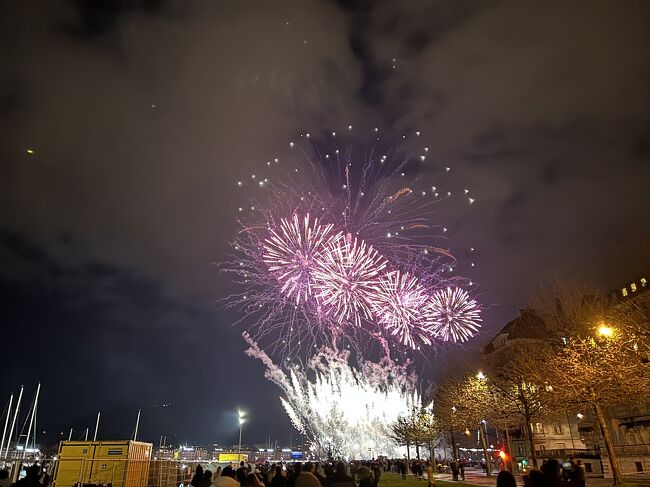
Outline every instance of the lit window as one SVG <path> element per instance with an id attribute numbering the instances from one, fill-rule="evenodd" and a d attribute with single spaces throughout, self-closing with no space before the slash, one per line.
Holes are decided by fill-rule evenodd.
<path id="1" fill-rule="evenodd" d="M 631 283 L 630 286 L 630 288 L 632 292 L 636 292 L 637 288 L 636 283 Z"/>
<path id="2" fill-rule="evenodd" d="M 640 281 L 641 287 L 646 287 L 647 283 L 647 279 L 645 278 L 641 278 Z"/>
<path id="3" fill-rule="evenodd" d="M 624 297 L 628 296 L 628 293 L 627 288 L 622 288 L 621 291 L 622 296 Z"/>
<path id="4" fill-rule="evenodd" d="M 554 434 L 559 435 L 563 434 L 562 433 L 562 425 L 559 423 L 555 423 L 553 426 L 553 428 Z"/>

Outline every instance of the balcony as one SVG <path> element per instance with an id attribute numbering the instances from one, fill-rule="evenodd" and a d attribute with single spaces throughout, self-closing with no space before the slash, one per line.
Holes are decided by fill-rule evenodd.
<path id="1" fill-rule="evenodd" d="M 554 449 L 536 450 L 537 456 L 541 458 L 563 458 L 561 459 L 570 458 L 600 458 L 600 454 L 598 450 L 590 449 L 572 449 Z"/>
<path id="2" fill-rule="evenodd" d="M 619 456 L 646 456 L 650 455 L 650 444 L 642 444 L 640 445 L 633 445 L 615 446 L 614 449 L 615 453 Z M 604 452 L 605 456 L 606 454 L 605 450 Z"/>

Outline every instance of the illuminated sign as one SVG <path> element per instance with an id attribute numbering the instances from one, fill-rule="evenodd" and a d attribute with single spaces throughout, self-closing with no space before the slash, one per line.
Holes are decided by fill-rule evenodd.
<path id="1" fill-rule="evenodd" d="M 248 455 L 243 453 L 239 455 L 240 454 L 234 453 L 219 453 L 218 458 L 218 462 L 221 463 L 233 462 L 248 461 Z"/>

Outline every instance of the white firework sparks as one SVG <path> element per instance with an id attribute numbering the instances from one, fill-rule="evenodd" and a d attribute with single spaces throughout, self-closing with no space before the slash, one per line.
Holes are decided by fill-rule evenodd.
<path id="1" fill-rule="evenodd" d="M 427 319 L 435 336 L 444 341 L 465 342 L 475 335 L 481 326 L 480 309 L 476 301 L 469 296 L 463 289 L 456 287 L 448 287 L 434 292 L 427 305 L 425 313 Z"/>
<path id="2" fill-rule="evenodd" d="M 420 345 L 431 345 L 433 337 L 431 328 L 427 322 L 423 313 L 429 297 L 426 288 L 420 284 L 418 278 L 407 272 L 393 271 L 385 274 L 380 281 L 380 291 L 373 305 L 373 312 L 378 323 L 390 332 L 393 336 L 397 336 L 401 343 L 413 349 L 419 348 Z"/>
<path id="3" fill-rule="evenodd" d="M 309 299 L 312 295 L 311 275 L 314 269 L 316 261 L 337 236 L 333 230 L 333 225 L 321 225 L 316 217 L 311 222 L 309 213 L 302 219 L 295 213 L 291 219 L 283 218 L 280 221 L 279 229 L 271 229 L 269 237 L 264 241 L 262 255 L 262 259 L 268 267 L 268 271 L 277 279 L 281 286 L 280 292 L 289 298 L 293 297 L 297 305 Z"/>
<path id="4" fill-rule="evenodd" d="M 249 336 L 244 335 L 250 347 L 245 353 L 260 360 L 268 367 L 265 376 L 281 388 L 285 397 L 280 398 L 285 410 L 296 429 L 307 437 L 319 454 L 361 459 L 369 457 L 369 449 L 374 457 L 384 455 L 392 458 L 401 457 L 405 452 L 392 440 L 390 426 L 399 418 L 421 408 L 421 399 L 416 387 L 416 378 L 408 370 L 408 365 L 398 365 L 387 359 L 377 364 L 365 360 L 358 369 L 349 365 L 349 353 L 323 349 L 310 360 L 306 370 L 295 367 L 283 369 L 273 363 Z"/>

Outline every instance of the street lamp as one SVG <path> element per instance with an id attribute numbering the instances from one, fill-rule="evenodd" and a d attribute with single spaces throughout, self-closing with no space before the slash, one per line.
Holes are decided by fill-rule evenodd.
<path id="1" fill-rule="evenodd" d="M 485 380 L 486 378 L 485 374 L 481 371 L 479 371 L 476 376 L 478 380 Z"/>
<path id="2" fill-rule="evenodd" d="M 601 322 L 599 327 L 597 331 L 599 335 L 606 338 L 610 338 L 614 336 L 615 330 L 613 327 L 609 326 L 605 323 Z"/>
<path id="3" fill-rule="evenodd" d="M 241 451 L 242 433 L 243 425 L 245 421 L 245 417 L 244 419 L 245 413 L 243 412 L 238 410 L 239 432 L 238 454 L 238 462 L 241 462 Z"/>

